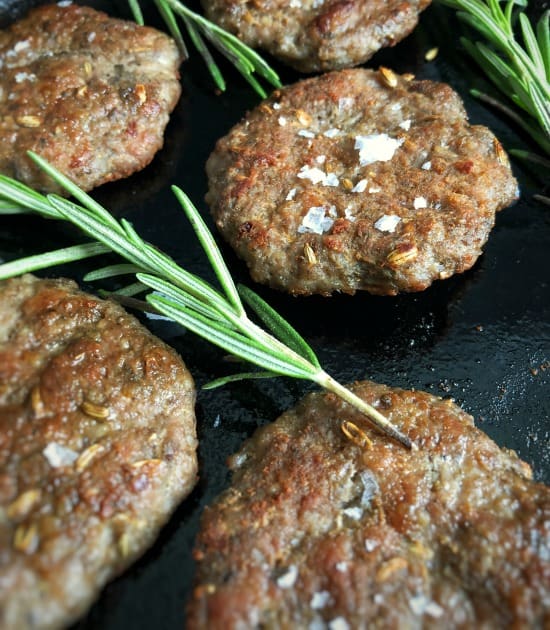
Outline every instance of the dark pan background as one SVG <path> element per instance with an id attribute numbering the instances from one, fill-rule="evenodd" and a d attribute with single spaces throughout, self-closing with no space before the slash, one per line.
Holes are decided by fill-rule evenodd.
<path id="1" fill-rule="evenodd" d="M 550 208 L 533 199 L 533 193 L 549 192 L 546 174 L 516 161 L 512 165 L 521 185 L 522 197 L 515 206 L 500 213 L 482 257 L 470 272 L 436 284 L 422 293 L 396 297 L 348 296 L 293 298 L 255 285 L 256 289 L 298 329 L 314 347 L 327 371 L 343 382 L 367 378 L 400 387 L 421 389 L 453 399 L 476 418 L 476 423 L 500 445 L 514 450 L 533 467 L 536 480 L 550 482 L 550 292 L 549 288 Z M 179 507 L 153 547 L 129 571 L 108 586 L 89 614 L 76 625 L 76 629 L 181 628 L 193 574 L 192 547 L 202 509 L 230 482 L 224 462 L 258 426 L 274 420 L 311 388 L 308 383 L 283 379 L 239 383 L 198 395 L 197 415 L 200 444 L 200 482 L 191 496 Z M 144 172 L 96 190 L 93 195 L 118 216 L 128 217 L 145 238 L 164 249 L 190 270 L 211 278 L 204 256 L 169 188 L 172 183 L 183 187 L 212 225 L 204 200 L 207 184 L 203 166 L 215 143 L 259 98 L 224 61 L 220 62 L 228 80 L 228 91 L 218 95 L 198 54 L 192 50 L 191 59 L 182 66 L 183 95 L 167 129 L 165 147 Z M 487 124 L 508 148 L 537 149 L 510 123 L 469 96 L 469 87 L 491 90 L 457 44 L 460 28 L 449 9 L 434 5 L 421 16 L 421 24 L 411 36 L 391 50 L 383 51 L 366 64 L 370 67 L 388 66 L 399 72 L 413 72 L 419 77 L 449 82 L 463 97 L 472 123 Z M 72 244 L 80 238 L 70 227 L 30 216 L 1 218 L 0 225 L 0 258 L 6 260 Z M 145 324 L 180 352 L 199 385 L 235 369 L 218 350 L 169 323 L 149 321 Z M 4 26 L 40 1 L 0 0 L 0 26 Z M 130 17 L 125 0 L 81 2 L 123 17 Z M 251 285 L 245 266 L 222 244 L 224 255 L 237 280 Z M 89 267 L 85 263 L 44 272 L 44 276 L 68 275 L 78 280 Z M 151 2 L 143 2 L 147 24 L 162 26 Z M 297 74 L 270 60 L 286 84 L 299 79 Z M 441 50 L 434 62 L 426 62 L 423 55 L 435 45 Z M 529 2 L 532 14 L 538 14 L 549 3 Z"/>

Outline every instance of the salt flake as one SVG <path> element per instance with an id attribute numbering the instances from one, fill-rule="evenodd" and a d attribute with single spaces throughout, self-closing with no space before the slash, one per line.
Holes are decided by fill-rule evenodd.
<path id="1" fill-rule="evenodd" d="M 336 128 L 331 128 L 322 133 L 325 137 L 332 138 L 337 136 L 341 134 L 340 130 Z"/>
<path id="2" fill-rule="evenodd" d="M 314 592 L 311 600 L 310 605 L 312 609 L 317 610 L 324 608 L 330 601 L 331 597 L 330 593 L 327 591 Z"/>
<path id="3" fill-rule="evenodd" d="M 311 207 L 303 218 L 301 224 L 298 228 L 298 233 L 309 233 L 322 234 L 330 230 L 335 220 L 329 216 L 326 216 L 326 207 L 322 206 L 317 206 L 315 207 Z"/>
<path id="4" fill-rule="evenodd" d="M 15 44 L 12 50 L 16 53 L 18 53 L 29 48 L 31 43 L 27 40 L 23 40 L 25 41 L 20 41 Z"/>
<path id="5" fill-rule="evenodd" d="M 297 188 L 292 188 L 288 193 L 285 200 L 290 201 L 294 199 L 296 195 L 297 191 Z"/>
<path id="6" fill-rule="evenodd" d="M 422 197 L 416 197 L 413 202 L 414 208 L 417 209 L 427 208 L 428 204 L 426 198 Z"/>
<path id="7" fill-rule="evenodd" d="M 50 465 L 54 468 L 70 465 L 78 458 L 79 454 L 71 449 L 56 442 L 50 442 L 43 450 L 42 452 Z"/>
<path id="8" fill-rule="evenodd" d="M 323 183 L 324 186 L 328 186 L 335 187 L 339 185 L 339 180 L 337 176 L 333 173 L 327 173 L 326 177 Z"/>
<path id="9" fill-rule="evenodd" d="M 280 588 L 285 589 L 292 588 L 296 581 L 298 574 L 298 570 L 295 565 L 291 565 L 288 569 L 286 573 L 280 576 L 277 580 L 277 584 Z"/>
<path id="10" fill-rule="evenodd" d="M 312 132 L 308 130 L 303 129 L 299 131 L 296 134 L 302 137 L 309 138 L 314 138 L 315 136 L 316 135 Z"/>
<path id="11" fill-rule="evenodd" d="M 355 185 L 351 190 L 351 192 L 357 193 L 361 193 L 365 191 L 367 186 L 367 179 L 363 179 L 358 182 Z"/>
<path id="12" fill-rule="evenodd" d="M 278 120 L 279 125 L 282 126 L 286 126 L 287 122 L 287 120 L 284 116 L 280 116 Z"/>
<path id="13" fill-rule="evenodd" d="M 326 160 L 326 155 L 320 155 L 316 157 L 315 160 L 318 164 L 324 164 Z"/>
<path id="14" fill-rule="evenodd" d="M 14 78 L 15 78 L 16 83 L 20 83 L 24 81 L 28 81 L 32 82 L 36 80 L 36 75 L 35 75 L 31 73 L 23 72 L 20 72 L 16 73 Z"/>
<path id="15" fill-rule="evenodd" d="M 411 121 L 410 118 L 399 123 L 399 127 L 407 131 L 410 130 L 411 125 Z"/>
<path id="16" fill-rule="evenodd" d="M 344 210 L 344 217 L 348 220 L 352 222 L 354 222 L 356 221 L 356 217 L 352 214 L 352 211 L 350 207 L 346 207 Z"/>
<path id="17" fill-rule="evenodd" d="M 380 231 L 385 232 L 393 233 L 401 220 L 400 216 L 394 215 L 384 215 L 375 222 L 374 227 Z"/>
<path id="18" fill-rule="evenodd" d="M 431 170 L 431 165 L 432 167 L 431 161 L 426 161 L 426 162 L 422 164 L 421 168 L 424 170 Z"/>
<path id="19" fill-rule="evenodd" d="M 343 97 L 338 99 L 338 109 L 341 111 L 345 109 L 348 109 L 353 106 L 354 102 L 354 98 L 350 97 Z"/>
<path id="20" fill-rule="evenodd" d="M 329 630 L 349 630 L 350 626 L 344 617 L 340 616 L 330 621 L 328 625 Z"/>
<path id="21" fill-rule="evenodd" d="M 281 109 L 281 104 L 277 102 L 276 102 L 272 104 L 272 108 L 275 110 L 277 110 Z"/>
<path id="22" fill-rule="evenodd" d="M 379 161 L 388 161 L 392 159 L 396 151 L 403 143 L 405 139 L 398 139 L 392 138 L 385 132 L 380 134 L 372 134 L 365 136 L 356 136 L 354 148 L 359 151 L 359 157 L 360 165 L 364 166 Z"/>
<path id="23" fill-rule="evenodd" d="M 303 179 L 308 179 L 314 184 L 324 181 L 326 177 L 326 173 L 320 169 L 316 167 L 310 167 L 306 165 L 301 168 L 301 169 L 297 175 L 298 178 Z"/>
<path id="24" fill-rule="evenodd" d="M 360 520 L 363 514 L 363 510 L 360 508 L 356 506 L 357 507 L 352 507 L 344 509 L 343 513 L 350 518 L 357 521 Z"/>

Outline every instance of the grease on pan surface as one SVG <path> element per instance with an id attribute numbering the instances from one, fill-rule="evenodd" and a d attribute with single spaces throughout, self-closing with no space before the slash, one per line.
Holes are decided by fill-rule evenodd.
<path id="1" fill-rule="evenodd" d="M 494 224 L 495 212 L 517 199 L 517 186 L 504 151 L 488 127 L 469 124 L 461 99 L 448 85 L 431 81 L 417 81 L 383 68 L 378 71 L 360 69 L 337 71 L 290 85 L 256 107 L 217 144 L 206 165 L 209 181 L 208 202 L 220 232 L 248 264 L 253 280 L 296 294 L 330 294 L 336 291 L 351 293 L 362 289 L 378 295 L 423 290 L 435 281 L 469 269 L 478 258 Z"/>
<path id="2" fill-rule="evenodd" d="M 180 58 L 174 42 L 162 32 L 111 17 L 87 7 L 70 4 L 69 6 L 50 5 L 34 9 L 26 17 L 0 33 L 0 173 L 17 178 L 33 187 L 48 191 L 59 190 L 26 156 L 26 150 L 33 150 L 52 163 L 86 191 L 106 182 L 125 177 L 145 167 L 162 146 L 164 129 L 181 92 L 178 70 Z"/>
<path id="3" fill-rule="evenodd" d="M 252 47 L 262 48 L 302 72 L 323 71 L 362 64 L 381 48 L 394 45 L 408 35 L 418 23 L 419 13 L 430 4 L 430 0 L 299 0 L 260 0 L 240 2 L 233 0 L 203 0 L 203 5 L 209 18 L 237 36 Z"/>
<path id="4" fill-rule="evenodd" d="M 197 469 L 193 379 L 177 354 L 116 305 L 79 291 L 71 280 L 44 280 L 27 276 L 0 283 L 0 627 L 9 629 L 64 627 L 87 610 L 107 581 L 117 575 L 148 548 L 177 505 L 195 485 Z"/>
<path id="5" fill-rule="evenodd" d="M 199 567 L 189 607 L 189 628 L 327 628 L 334 630 L 369 628 L 546 627 L 550 620 L 548 605 L 550 577 L 550 488 L 532 481 L 530 468 L 511 451 L 502 450 L 472 423 L 474 419 L 451 402 L 422 392 L 394 389 L 368 382 L 354 384 L 354 392 L 382 411 L 420 447 L 412 452 L 366 428 L 372 448 L 358 446 L 344 436 L 339 426 L 344 420 L 364 427 L 361 416 L 331 394 L 311 394 L 272 424 L 261 428 L 230 461 L 233 482 L 203 514 L 195 555 Z"/>

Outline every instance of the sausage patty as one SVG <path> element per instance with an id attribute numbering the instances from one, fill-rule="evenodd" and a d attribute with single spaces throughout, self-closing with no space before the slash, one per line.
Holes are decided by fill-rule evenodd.
<path id="1" fill-rule="evenodd" d="M 203 0 L 203 6 L 208 17 L 252 47 L 261 48 L 302 72 L 324 71 L 361 64 L 381 48 L 395 45 L 410 33 L 417 25 L 419 13 L 429 5 L 431 0 L 313 0 L 244 0 Z"/>
<path id="2" fill-rule="evenodd" d="M 530 468 L 511 451 L 502 450 L 474 425 L 472 418 L 450 401 L 428 394 L 364 382 L 355 384 L 352 391 L 376 407 L 412 439 L 419 448 L 411 451 L 365 427 L 361 414 L 330 393 L 311 394 L 269 426 L 262 427 L 229 462 L 234 476 L 230 487 L 203 513 L 195 554 L 199 567 L 188 610 L 190 628 L 327 628 L 331 630 L 358 628 L 546 628 L 550 622 L 550 488 L 532 481 Z M 355 442 L 347 438 L 340 428 L 344 421 Z"/>
<path id="3" fill-rule="evenodd" d="M 430 81 L 417 81 L 382 68 L 378 71 L 361 69 L 339 71 L 301 81 L 282 90 L 253 110 L 217 144 L 206 165 L 210 185 L 207 197 L 218 228 L 248 265 L 253 279 L 294 294 L 329 294 L 336 291 L 353 293 L 360 288 L 379 295 L 423 290 L 434 281 L 471 268 L 480 254 L 495 220 L 495 212 L 517 199 L 517 185 L 501 145 L 486 127 L 469 124 L 460 98 L 448 85 Z"/>
<path id="4" fill-rule="evenodd" d="M 44 191 L 58 191 L 57 186 L 31 163 L 25 152 L 32 149 L 57 167 L 82 188 L 88 190 L 106 182 L 125 177 L 145 167 L 163 145 L 163 132 L 181 91 L 178 70 L 180 59 L 176 45 L 169 37 L 151 28 L 141 27 L 134 23 L 111 18 L 88 7 L 75 5 L 63 6 L 57 4 L 36 8 L 26 17 L 0 33 L 0 172 Z"/>
<path id="5" fill-rule="evenodd" d="M 195 485 L 197 467 L 193 380 L 178 355 L 150 333 L 119 306 L 79 291 L 73 282 L 66 280 L 43 280 L 28 276 L 0 283 L 0 625 L 3 629 L 48 628 L 66 626 L 88 608 L 107 581 L 119 573 L 149 547 L 176 506 Z"/>

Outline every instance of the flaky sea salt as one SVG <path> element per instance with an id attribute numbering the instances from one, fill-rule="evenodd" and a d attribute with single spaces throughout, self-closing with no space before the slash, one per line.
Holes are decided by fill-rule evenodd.
<path id="1" fill-rule="evenodd" d="M 33 73 L 21 72 L 17 72 L 14 77 L 16 82 L 16 83 L 20 83 L 24 81 L 28 81 L 32 82 L 36 80 L 36 75 L 32 74 Z"/>
<path id="2" fill-rule="evenodd" d="M 385 132 L 380 134 L 372 134 L 365 136 L 356 136 L 354 148 L 359 151 L 359 157 L 360 165 L 364 166 L 379 161 L 388 161 L 392 159 L 396 151 L 405 140 L 392 138 Z"/>
<path id="3" fill-rule="evenodd" d="M 428 204 L 426 198 L 419 196 L 414 199 L 413 204 L 414 208 L 417 209 L 427 208 Z"/>
<path id="4" fill-rule="evenodd" d="M 294 585 L 298 576 L 298 570 L 295 565 L 291 565 L 286 572 L 277 579 L 277 584 L 280 588 L 285 589 L 292 588 Z"/>
<path id="5" fill-rule="evenodd" d="M 29 48 L 31 43 L 27 40 L 23 40 L 25 41 L 20 41 L 15 44 L 12 50 L 16 53 L 18 53 Z"/>
<path id="6" fill-rule="evenodd" d="M 275 110 L 277 110 L 281 109 L 281 104 L 277 102 L 276 102 L 272 104 L 272 108 Z"/>
<path id="7" fill-rule="evenodd" d="M 54 468 L 71 465 L 78 458 L 79 454 L 71 449 L 56 442 L 50 442 L 43 450 L 42 452 L 50 465 Z"/>
<path id="8" fill-rule="evenodd" d="M 57 3 L 59 7 L 67 7 L 71 5 L 72 4 L 72 0 L 61 0 Z"/>
<path id="9" fill-rule="evenodd" d="M 381 189 L 378 187 L 370 187 L 368 190 L 369 193 L 372 194 L 376 193 L 381 192 Z"/>
<path id="10" fill-rule="evenodd" d="M 310 208 L 303 218 L 298 230 L 299 233 L 309 233 L 322 234 L 330 230 L 335 220 L 329 214 L 335 214 L 336 210 L 334 206 L 327 208 L 324 206 L 315 206 Z"/>
<path id="11" fill-rule="evenodd" d="M 343 511 L 344 514 L 353 520 L 360 520 L 363 515 L 363 510 L 360 508 L 356 506 L 357 507 L 353 507 L 345 508 Z"/>
<path id="12" fill-rule="evenodd" d="M 378 541 L 370 539 L 366 539 L 364 545 L 365 543 L 365 547 L 366 551 L 370 553 L 371 552 L 375 550 L 378 545 Z"/>
<path id="13" fill-rule="evenodd" d="M 427 161 L 423 163 L 421 167 L 424 170 L 431 170 L 431 165 L 432 167 L 431 161 Z"/>
<path id="14" fill-rule="evenodd" d="M 324 186 L 338 186 L 339 182 L 338 177 L 333 173 L 326 173 L 318 167 L 310 167 L 306 165 L 301 168 L 297 175 L 297 177 L 301 179 L 307 179 L 314 184 L 321 184 Z M 323 158 L 326 156 L 320 156 L 316 159 Z M 322 163 L 325 159 L 321 159 Z"/>
<path id="15" fill-rule="evenodd" d="M 354 98 L 352 97 L 343 97 L 338 99 L 338 108 L 340 111 L 351 108 L 353 106 L 354 102 Z"/>
<path id="16" fill-rule="evenodd" d="M 278 124 L 281 126 L 286 126 L 287 122 L 287 121 L 286 117 L 282 116 L 281 115 L 278 119 Z"/>
<path id="17" fill-rule="evenodd" d="M 350 626 L 344 617 L 340 616 L 328 622 L 328 630 L 349 630 Z"/>
<path id="18" fill-rule="evenodd" d="M 92 43 L 96 38 L 96 33 L 94 32 L 90 32 L 88 35 L 87 39 L 89 43 Z"/>
<path id="19" fill-rule="evenodd" d="M 315 158 L 316 163 L 320 164 L 324 164 L 326 161 L 326 155 L 320 155 Z"/>
<path id="20" fill-rule="evenodd" d="M 310 604 L 311 608 L 315 610 L 319 610 L 327 606 L 331 599 L 330 593 L 327 591 L 321 591 L 319 592 L 315 592 L 312 597 Z"/>
<path id="21" fill-rule="evenodd" d="M 290 201 L 294 199 L 296 195 L 297 191 L 297 188 L 292 188 L 288 193 L 285 199 L 285 200 Z"/>
<path id="22" fill-rule="evenodd" d="M 301 179 L 306 179 L 310 180 L 314 184 L 316 184 L 324 181 L 326 177 L 326 173 L 317 167 L 310 167 L 306 165 L 301 168 L 302 169 L 298 172 L 297 177 Z"/>
<path id="23" fill-rule="evenodd" d="M 339 185 L 339 180 L 337 176 L 333 173 L 327 173 L 325 180 L 322 185 L 326 186 L 335 187 Z"/>
<path id="24" fill-rule="evenodd" d="M 340 135 L 341 131 L 339 129 L 335 128 L 331 128 L 322 133 L 325 137 L 332 138 L 337 136 Z"/>
<path id="25" fill-rule="evenodd" d="M 347 562 L 343 561 L 336 563 L 335 567 L 338 572 L 344 573 L 348 570 L 348 566 Z"/>
<path id="26" fill-rule="evenodd" d="M 399 127 L 407 131 L 410 130 L 411 125 L 411 121 L 410 118 L 399 123 Z"/>
<path id="27" fill-rule="evenodd" d="M 302 137 L 309 138 L 311 138 L 310 139 L 315 137 L 315 134 L 312 132 L 308 130 L 304 129 L 297 131 L 297 135 Z"/>
<path id="28" fill-rule="evenodd" d="M 348 220 L 352 222 L 354 222 L 356 221 L 356 217 L 354 216 L 350 207 L 346 207 L 344 211 L 344 217 Z"/>
<path id="29" fill-rule="evenodd" d="M 374 227 L 380 231 L 385 232 L 393 233 L 401 220 L 400 216 L 394 215 L 384 215 L 375 222 Z"/>
<path id="30" fill-rule="evenodd" d="M 358 182 L 355 185 L 351 190 L 351 192 L 357 193 L 361 193 L 365 191 L 368 183 L 367 179 L 363 179 Z"/>

